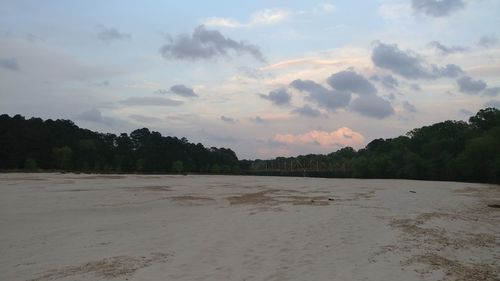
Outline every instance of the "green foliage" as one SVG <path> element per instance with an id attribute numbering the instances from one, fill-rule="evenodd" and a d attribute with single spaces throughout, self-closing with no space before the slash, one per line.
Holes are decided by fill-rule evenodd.
<path id="1" fill-rule="evenodd" d="M 119 135 L 98 133 L 76 127 L 70 120 L 44 120 L 37 118 L 26 119 L 18 114 L 12 117 L 5 115 L 0 115 L 0 169 L 19 169 L 34 170 L 39 168 L 43 170 L 58 169 L 72 171 L 99 172 L 141 172 L 145 173 L 192 172 L 208 172 L 212 171 L 229 173 L 238 170 L 238 160 L 236 154 L 230 149 L 213 147 L 207 148 L 200 144 L 189 143 L 186 138 L 166 137 L 157 132 L 144 128 L 133 131 L 129 134 L 123 133 Z"/>
<path id="2" fill-rule="evenodd" d="M 73 153 L 71 148 L 68 146 L 65 146 L 61 147 L 57 147 L 52 150 L 53 156 L 55 160 L 56 166 L 56 168 L 66 170 L 70 170 L 72 167 L 72 157 Z"/>
<path id="3" fill-rule="evenodd" d="M 182 161 L 176 161 L 172 164 L 171 171 L 174 173 L 182 173 L 184 169 L 184 166 Z"/>
<path id="4" fill-rule="evenodd" d="M 38 167 L 36 160 L 31 158 L 27 158 L 24 165 L 24 169 L 30 171 L 35 171 L 39 168 Z"/>

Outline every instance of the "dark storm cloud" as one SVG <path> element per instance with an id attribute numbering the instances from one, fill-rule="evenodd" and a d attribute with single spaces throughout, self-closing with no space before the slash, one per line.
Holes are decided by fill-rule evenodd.
<path id="1" fill-rule="evenodd" d="M 121 101 L 122 104 L 132 106 L 178 106 L 184 103 L 181 101 L 174 100 L 165 98 L 155 97 L 132 97 L 125 100 Z"/>
<path id="2" fill-rule="evenodd" d="M 280 106 L 289 104 L 291 100 L 291 96 L 285 88 L 280 88 L 270 92 L 268 95 L 260 94 L 259 96 L 264 99 L 266 99 L 270 101 L 274 104 Z"/>
<path id="3" fill-rule="evenodd" d="M 446 46 L 437 41 L 433 41 L 429 43 L 429 47 L 430 46 L 434 48 L 442 55 L 447 55 L 457 53 L 462 53 L 468 51 L 468 48 L 459 46 Z"/>
<path id="4" fill-rule="evenodd" d="M 500 94 L 500 87 L 491 87 L 493 88 L 488 88 L 484 90 L 483 95 L 488 96 L 496 96 Z"/>
<path id="5" fill-rule="evenodd" d="M 333 74 L 327 79 L 327 83 L 336 90 L 341 91 L 349 92 L 364 95 L 373 94 L 377 92 L 376 88 L 366 78 L 359 74 L 353 71 L 343 71 Z"/>
<path id="6" fill-rule="evenodd" d="M 478 43 L 481 46 L 485 48 L 488 48 L 496 46 L 499 42 L 499 40 L 497 37 L 493 36 L 484 36 L 482 37 L 481 37 Z"/>
<path id="7" fill-rule="evenodd" d="M 418 112 L 417 108 L 414 105 L 407 101 L 404 101 L 402 105 L 405 110 L 409 112 L 416 113 Z"/>
<path id="8" fill-rule="evenodd" d="M 322 107 L 328 110 L 333 112 L 337 109 L 346 107 L 348 105 L 352 95 L 348 92 L 330 90 L 315 82 L 310 80 L 302 80 L 298 79 L 293 81 L 290 86 L 302 92 L 306 92 L 308 95 L 307 99 L 313 101 Z"/>
<path id="9" fill-rule="evenodd" d="M 361 96 L 351 102 L 350 109 L 353 111 L 365 116 L 380 119 L 382 119 L 394 114 L 394 110 L 391 105 L 388 101 L 381 98 L 376 95 L 369 95 L 365 96 Z"/>
<path id="10" fill-rule="evenodd" d="M 108 28 L 101 26 L 98 35 L 97 35 L 99 39 L 108 44 L 114 41 L 126 40 L 131 38 L 130 34 L 122 33 L 114 28 Z"/>
<path id="11" fill-rule="evenodd" d="M 169 43 L 162 46 L 159 51 L 164 58 L 187 59 L 194 60 L 207 59 L 219 56 L 228 56 L 230 51 L 231 51 L 239 55 L 245 53 L 262 62 L 266 62 L 259 48 L 256 46 L 242 41 L 238 42 L 230 38 L 223 36 L 219 31 L 206 29 L 202 24 L 195 29 L 192 35 L 182 34 L 173 39 L 171 38 Z"/>
<path id="12" fill-rule="evenodd" d="M 308 105 L 304 105 L 304 106 L 296 108 L 297 109 L 292 110 L 292 113 L 295 114 L 307 117 L 317 117 L 322 116 L 322 112 L 316 109 L 315 109 Z"/>
<path id="13" fill-rule="evenodd" d="M 486 89 L 487 85 L 483 80 L 475 80 L 473 79 L 469 76 L 464 76 L 456 80 L 459 87 L 459 91 L 463 93 L 470 94 L 476 94 L 482 91 L 482 90 Z"/>
<path id="14" fill-rule="evenodd" d="M 173 85 L 170 89 L 171 92 L 177 95 L 185 97 L 196 97 L 198 96 L 194 91 L 193 89 L 181 84 L 177 84 L 179 85 Z"/>
<path id="15" fill-rule="evenodd" d="M 9 70 L 14 71 L 18 71 L 20 70 L 18 62 L 16 58 L 0 58 L 0 67 Z"/>
<path id="16" fill-rule="evenodd" d="M 412 0 L 412 7 L 415 12 L 422 13 L 429 16 L 436 17 L 441 17 L 449 15 L 450 13 L 464 8 L 465 4 L 463 0 Z"/>
<path id="17" fill-rule="evenodd" d="M 221 120 L 224 122 L 231 123 L 236 123 L 236 120 L 232 118 L 224 116 L 221 116 L 220 119 Z"/>
<path id="18" fill-rule="evenodd" d="M 440 67 L 427 63 L 424 58 L 410 51 L 404 51 L 398 48 L 397 44 L 386 44 L 378 42 L 372 52 L 372 56 L 371 57 L 374 64 L 378 67 L 390 70 L 395 73 L 408 79 L 435 79 L 443 77 L 456 77 L 463 72 L 461 68 L 453 64 L 449 64 L 444 67 Z"/>

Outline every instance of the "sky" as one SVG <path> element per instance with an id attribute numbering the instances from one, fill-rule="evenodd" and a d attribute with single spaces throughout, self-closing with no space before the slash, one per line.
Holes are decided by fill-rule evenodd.
<path id="1" fill-rule="evenodd" d="M 122 133 L 145 127 L 169 136 L 185 137 L 191 142 L 234 149 L 240 159 L 259 159 L 314 153 L 329 153 L 346 146 L 362 148 L 373 139 L 398 137 L 415 128 L 446 120 L 466 120 L 483 107 L 500 107 L 500 0 L 411 0 L 335 1 L 266 0 L 248 1 L 138 1 L 115 0 L 56 1 L 0 0 L 0 113 L 47 119 L 72 119 L 78 126 L 101 132 Z"/>

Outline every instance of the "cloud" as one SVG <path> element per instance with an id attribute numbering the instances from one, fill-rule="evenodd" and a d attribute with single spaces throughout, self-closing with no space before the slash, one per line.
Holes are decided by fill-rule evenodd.
<path id="1" fill-rule="evenodd" d="M 129 115 L 129 119 L 130 118 L 139 122 L 149 124 L 147 123 L 159 122 L 163 121 L 162 119 L 154 117 L 141 115 L 137 114 L 131 114 L 133 115 Z"/>
<path id="2" fill-rule="evenodd" d="M 356 132 L 351 129 L 346 127 L 342 127 L 337 130 L 329 132 L 325 131 L 315 130 L 307 132 L 303 134 L 276 134 L 273 139 L 273 140 L 281 143 L 297 145 L 312 144 L 319 145 L 324 147 L 343 146 L 359 146 L 364 142 L 364 138 L 362 134 Z"/>
<path id="3" fill-rule="evenodd" d="M 175 85 L 171 86 L 170 91 L 175 94 L 180 96 L 187 97 L 198 97 L 198 96 L 194 91 L 193 89 L 181 84 L 177 84 L 179 85 Z"/>
<path id="4" fill-rule="evenodd" d="M 414 105 L 407 101 L 404 101 L 402 105 L 405 110 L 412 113 L 417 113 L 418 111 L 416 107 Z"/>
<path id="5" fill-rule="evenodd" d="M 461 53 L 465 52 L 469 50 L 467 47 L 456 46 L 452 46 L 448 47 L 444 45 L 437 41 L 433 41 L 429 43 L 429 46 L 434 48 L 442 55 L 447 55 L 457 53 Z"/>
<path id="6" fill-rule="evenodd" d="M 228 56 L 230 51 L 239 55 L 246 53 L 261 62 L 266 62 L 259 48 L 255 46 L 242 41 L 238 42 L 230 38 L 223 36 L 219 31 L 206 29 L 205 26 L 201 25 L 196 28 L 191 36 L 186 34 L 179 35 L 174 39 L 170 39 L 168 44 L 163 45 L 159 51 L 162 56 L 167 59 L 172 58 L 183 60 L 193 60 L 208 59 L 220 56 Z"/>
<path id="7" fill-rule="evenodd" d="M 342 71 L 331 75 L 327 80 L 329 85 L 336 90 L 341 91 L 350 92 L 363 95 L 374 94 L 377 92 L 376 88 L 365 78 L 361 75 L 353 71 Z"/>
<path id="8" fill-rule="evenodd" d="M 458 111 L 458 115 L 466 117 L 470 117 L 471 116 L 475 114 L 471 111 L 466 109 L 461 109 Z"/>
<path id="9" fill-rule="evenodd" d="M 132 97 L 125 100 L 121 101 L 122 104 L 132 106 L 178 106 L 183 104 L 184 102 L 176 100 L 168 99 L 169 98 L 151 97 Z"/>
<path id="10" fill-rule="evenodd" d="M 20 70 L 18 62 L 16 58 L 12 57 L 13 58 L 0 58 L 0 68 L 2 68 L 13 71 L 18 71 Z"/>
<path id="11" fill-rule="evenodd" d="M 99 33 L 97 34 L 98 38 L 107 44 L 108 44 L 114 41 L 127 40 L 131 38 L 130 34 L 122 33 L 114 28 L 108 28 L 101 26 L 100 29 Z"/>
<path id="12" fill-rule="evenodd" d="M 496 96 L 500 94 L 500 87 L 491 87 L 493 88 L 488 88 L 484 90 L 483 95 L 488 96 Z"/>
<path id="13" fill-rule="evenodd" d="M 385 75 L 380 77 L 376 75 L 369 78 L 373 81 L 377 81 L 378 82 L 384 87 L 388 89 L 394 90 L 395 89 L 399 86 L 399 84 L 398 80 L 391 75 Z"/>
<path id="14" fill-rule="evenodd" d="M 257 117 L 253 117 L 249 118 L 249 120 L 257 124 L 264 124 L 268 122 L 268 120 L 266 120 L 260 117 L 261 116 L 255 116 Z"/>
<path id="15" fill-rule="evenodd" d="M 229 117 L 223 116 L 221 116 L 220 119 L 221 120 L 224 122 L 231 123 L 236 123 L 237 120 L 234 119 Z"/>
<path id="16" fill-rule="evenodd" d="M 207 26 L 231 28 L 248 27 L 262 26 L 275 24 L 283 21 L 289 18 L 292 15 L 289 11 L 277 9 L 265 9 L 257 11 L 250 16 L 249 20 L 245 23 L 234 19 L 222 17 L 211 17 L 205 20 L 203 24 Z"/>
<path id="17" fill-rule="evenodd" d="M 410 89 L 411 89 L 415 91 L 420 92 L 422 90 L 420 86 L 417 84 L 410 84 Z"/>
<path id="18" fill-rule="evenodd" d="M 486 88 L 487 86 L 486 82 L 482 80 L 474 80 L 469 76 L 464 76 L 456 80 L 457 83 L 459 87 L 459 91 L 463 93 L 470 94 L 476 94 L 480 92 Z"/>
<path id="19" fill-rule="evenodd" d="M 500 109 L 500 100 L 491 100 L 487 102 L 483 105 L 486 107 L 490 107 Z"/>
<path id="20" fill-rule="evenodd" d="M 291 113 L 307 117 L 317 117 L 322 116 L 322 112 L 316 109 L 315 109 L 308 105 L 304 105 L 304 106 L 293 109 Z"/>
<path id="21" fill-rule="evenodd" d="M 264 99 L 266 99 L 270 101 L 275 105 L 276 105 L 280 106 L 289 104 L 291 100 L 291 96 L 285 88 L 280 88 L 270 92 L 268 95 L 260 94 L 259 96 Z"/>
<path id="22" fill-rule="evenodd" d="M 91 109 L 87 111 L 85 111 L 77 115 L 76 118 L 78 120 L 96 123 L 103 124 L 109 126 L 114 124 L 117 120 L 114 118 L 106 116 L 103 116 L 100 110 L 96 109 Z"/>
<path id="23" fill-rule="evenodd" d="M 479 41 L 478 44 L 483 47 L 486 48 L 490 48 L 495 46 L 499 43 L 499 39 L 495 36 L 491 35 L 492 36 L 482 36 Z"/>
<path id="24" fill-rule="evenodd" d="M 379 7 L 378 11 L 378 15 L 384 19 L 387 20 L 400 20 L 408 17 L 408 16 L 411 12 L 411 8 L 409 4 L 407 3 L 384 3 Z"/>
<path id="25" fill-rule="evenodd" d="M 465 4 L 463 0 L 412 0 L 412 7 L 415 12 L 424 14 L 429 16 L 436 17 L 442 17 L 447 16 L 451 13 L 459 10 L 464 8 Z"/>
<path id="26" fill-rule="evenodd" d="M 371 58 L 374 64 L 378 67 L 390 70 L 399 75 L 408 79 L 435 79 L 443 77 L 455 77 L 464 72 L 461 68 L 453 64 L 449 64 L 444 67 L 439 67 L 435 65 L 427 63 L 424 58 L 413 53 L 414 52 L 400 50 L 396 44 L 385 44 L 378 41 L 374 49 L 373 49 Z"/>
<path id="27" fill-rule="evenodd" d="M 310 80 L 302 80 L 298 79 L 293 81 L 290 86 L 302 92 L 308 93 L 307 99 L 313 101 L 322 107 L 328 110 L 333 112 L 338 109 L 346 107 L 348 105 L 352 95 L 348 92 L 330 90 L 315 82 Z"/>
<path id="28" fill-rule="evenodd" d="M 376 95 L 369 95 L 365 96 L 361 96 L 351 102 L 350 107 L 351 110 L 365 116 L 380 119 L 382 119 L 394 114 L 394 110 L 391 105 L 388 101 L 381 98 Z"/>

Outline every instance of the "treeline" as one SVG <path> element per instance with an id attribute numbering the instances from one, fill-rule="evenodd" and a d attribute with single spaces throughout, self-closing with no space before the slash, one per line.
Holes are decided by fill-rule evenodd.
<path id="1" fill-rule="evenodd" d="M 388 139 L 376 139 L 372 141 L 363 149 L 356 151 L 352 147 L 347 147 L 326 155 L 307 155 L 286 158 L 282 157 L 271 160 L 240 160 L 241 169 L 251 174 L 323 176 L 330 177 L 377 178 L 389 178 L 483 182 L 500 183 L 500 110 L 492 108 L 487 108 L 481 110 L 467 122 L 461 121 L 446 121 L 412 130 L 404 136 Z"/>
<path id="2" fill-rule="evenodd" d="M 190 172 L 205 173 L 239 173 L 239 164 L 237 156 L 231 149 L 211 147 L 207 148 L 200 144 L 189 143 L 186 138 L 164 137 L 159 133 L 146 128 L 135 130 L 129 134 L 123 133 L 119 135 L 99 133 L 80 128 L 71 121 L 67 120 L 43 120 L 39 118 L 26 119 L 22 116 L 16 115 L 12 117 L 5 115 L 0 115 L 0 170 L 54 170 L 109 173 L 114 172 L 131 173 L 135 172 L 150 173 L 186 173 Z"/>

